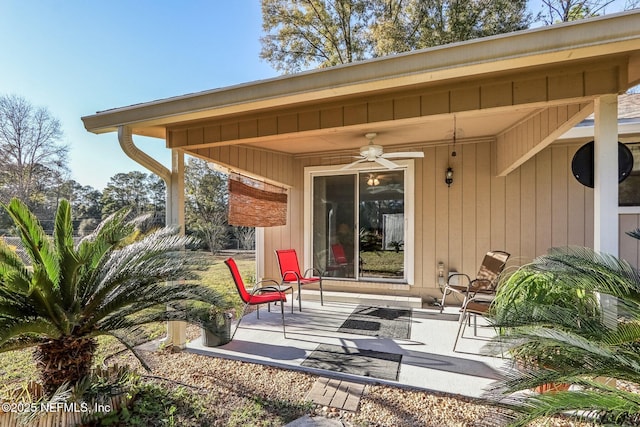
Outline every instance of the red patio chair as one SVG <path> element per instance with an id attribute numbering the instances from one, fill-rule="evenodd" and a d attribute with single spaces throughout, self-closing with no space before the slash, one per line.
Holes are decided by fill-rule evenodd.
<path id="1" fill-rule="evenodd" d="M 304 274 L 300 271 L 298 259 L 295 249 L 287 249 L 285 250 L 276 250 L 275 252 L 283 284 L 290 284 L 297 283 L 298 287 L 298 293 L 299 309 L 301 312 L 301 286 L 306 284 L 315 283 L 319 283 L 321 301 L 321 305 L 323 305 L 322 275 L 314 268 L 307 269 Z M 318 273 L 317 277 L 305 277 L 309 273 L 314 273 Z"/>
<path id="2" fill-rule="evenodd" d="M 225 262 L 231 273 L 241 299 L 244 303 L 243 310 L 239 317 L 235 328 L 231 338 L 235 335 L 247 307 L 251 305 L 256 306 L 257 312 L 257 318 L 259 318 L 259 304 L 267 304 L 280 302 L 284 338 L 286 338 L 284 311 L 284 304 L 286 300 L 285 292 L 289 290 L 293 291 L 291 286 L 282 286 L 273 280 L 264 280 L 256 283 L 251 291 L 247 291 L 245 285 L 233 258 L 228 258 Z M 273 283 L 273 285 L 267 286 L 262 286 L 263 283 Z M 293 296 L 292 298 L 292 313 L 293 311 Z"/>
<path id="3" fill-rule="evenodd" d="M 344 276 L 353 277 L 353 263 L 348 261 L 343 245 L 339 243 L 331 244 L 331 262 L 326 267 L 325 271 L 327 275 L 331 275 L 332 272 L 337 272 L 340 276 Z"/>
<path id="4" fill-rule="evenodd" d="M 332 244 L 331 247 L 333 256 L 336 263 L 340 265 L 347 265 L 348 263 L 344 249 L 345 248 L 341 245 L 343 244 L 336 243 L 338 244 Z"/>

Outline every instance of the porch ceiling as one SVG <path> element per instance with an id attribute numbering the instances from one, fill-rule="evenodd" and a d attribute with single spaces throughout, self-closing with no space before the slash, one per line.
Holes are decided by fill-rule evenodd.
<path id="1" fill-rule="evenodd" d="M 368 143 L 364 135 L 369 132 L 377 132 L 375 143 L 387 147 L 392 147 L 389 151 L 407 148 L 415 145 L 426 146 L 452 143 L 453 134 L 453 114 L 445 114 L 417 118 L 364 124 L 345 127 L 319 130 L 266 137 L 257 137 L 244 142 L 243 145 L 251 147 L 291 154 L 297 156 L 314 155 L 319 153 L 349 151 L 356 154 L 358 148 Z M 480 110 L 456 114 L 456 139 L 459 144 L 495 139 L 495 135 L 522 121 L 541 108 L 513 108 L 507 111 L 493 112 Z"/>

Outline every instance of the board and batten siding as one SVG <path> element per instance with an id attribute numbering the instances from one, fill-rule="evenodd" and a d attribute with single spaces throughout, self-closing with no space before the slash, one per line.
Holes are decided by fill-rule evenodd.
<path id="1" fill-rule="evenodd" d="M 415 219 L 414 284 L 408 285 L 327 281 L 327 289 L 414 295 L 427 299 L 441 296 L 437 286 L 437 263 L 444 262 L 446 271 L 458 271 L 474 276 L 487 250 L 504 250 L 512 254 L 509 266 L 521 265 L 546 252 L 550 247 L 572 245 L 593 246 L 593 190 L 580 185 L 571 174 L 571 159 L 579 146 L 553 144 L 504 177 L 496 176 L 496 142 L 457 145 L 455 157 L 451 157 L 452 146 L 433 146 L 421 148 L 426 157 L 415 160 Z M 295 248 L 301 256 L 304 242 L 303 184 L 305 167 L 347 163 L 349 158 L 326 156 L 296 158 L 289 155 L 240 146 L 201 149 L 198 154 L 239 170 L 266 177 L 289 186 L 287 226 L 265 228 L 264 233 L 264 277 L 278 277 L 274 249 Z M 632 244 L 625 242 L 620 252 L 631 254 L 640 260 L 640 246 L 634 242 L 634 251 L 628 249 Z M 445 170 L 449 165 L 454 169 L 454 182 L 449 188 L 444 181 Z M 633 219 L 640 225 L 638 216 L 624 216 L 620 221 Z M 620 230 L 632 229 L 637 226 L 625 223 Z"/>
<path id="2" fill-rule="evenodd" d="M 418 220 L 416 228 L 416 286 L 422 296 L 439 296 L 436 286 L 438 262 L 443 262 L 447 271 L 456 271 L 475 276 L 483 256 L 489 250 L 504 250 L 512 254 L 508 266 L 519 266 L 546 252 L 550 247 L 572 245 L 593 246 L 593 190 L 580 185 L 571 174 L 571 160 L 578 146 L 551 145 L 505 177 L 495 176 L 495 143 L 486 143 L 459 145 L 456 157 L 451 157 L 451 147 L 433 147 L 425 149 L 425 157 L 420 171 L 416 171 L 416 191 L 421 194 L 420 211 L 416 212 Z M 450 188 L 444 182 L 445 169 L 450 165 L 454 171 L 454 181 Z"/>
<path id="3" fill-rule="evenodd" d="M 638 268 L 640 265 L 640 241 L 625 234 L 628 231 L 632 231 L 640 228 L 640 214 L 621 214 L 619 217 L 619 228 L 620 232 L 619 243 L 620 250 L 619 251 L 619 256 L 629 262 L 634 267 Z"/>

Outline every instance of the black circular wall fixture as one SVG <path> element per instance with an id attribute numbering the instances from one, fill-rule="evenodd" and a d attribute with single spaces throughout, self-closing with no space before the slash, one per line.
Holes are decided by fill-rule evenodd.
<path id="1" fill-rule="evenodd" d="M 575 178 L 582 184 L 590 188 L 594 188 L 594 141 L 591 141 L 579 148 L 572 160 L 572 172 Z M 630 150 L 625 144 L 618 142 L 618 183 L 624 181 L 629 175 L 633 167 L 633 156 Z"/>

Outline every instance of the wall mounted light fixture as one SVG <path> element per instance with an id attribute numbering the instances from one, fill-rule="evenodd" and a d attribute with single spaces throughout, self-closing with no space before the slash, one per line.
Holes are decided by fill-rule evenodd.
<path id="1" fill-rule="evenodd" d="M 448 187 L 450 187 L 453 181 L 453 171 L 451 167 L 448 167 L 445 174 L 445 183 L 446 183 Z"/>

